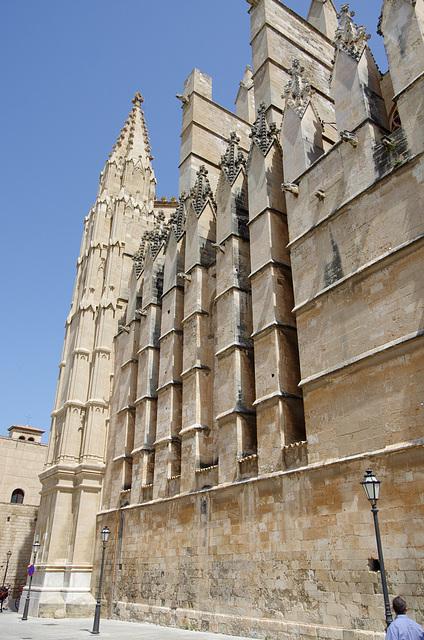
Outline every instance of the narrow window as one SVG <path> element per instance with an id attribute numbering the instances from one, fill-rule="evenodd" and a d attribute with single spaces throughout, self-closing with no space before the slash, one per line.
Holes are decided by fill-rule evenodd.
<path id="1" fill-rule="evenodd" d="M 24 494 L 23 490 L 19 489 L 15 489 L 12 494 L 10 503 L 20 504 L 24 503 L 23 502 Z"/>

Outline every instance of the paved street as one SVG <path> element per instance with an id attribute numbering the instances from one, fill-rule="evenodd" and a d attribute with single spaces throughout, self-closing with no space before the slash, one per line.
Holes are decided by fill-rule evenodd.
<path id="1" fill-rule="evenodd" d="M 29 617 L 27 621 L 23 621 L 17 612 L 7 610 L 0 614 L 0 637 L 9 640 L 86 640 L 90 637 L 94 619 L 58 619 L 33 618 Z M 135 623 L 101 619 L 99 639 L 142 640 L 235 640 L 235 636 L 170 628 L 144 623 Z M 240 637 L 236 640 L 249 640 Z"/>

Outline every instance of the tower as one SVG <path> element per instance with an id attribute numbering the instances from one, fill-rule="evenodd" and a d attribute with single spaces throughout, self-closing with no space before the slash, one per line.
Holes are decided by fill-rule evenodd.
<path id="1" fill-rule="evenodd" d="M 54 407 L 46 467 L 41 476 L 42 485 L 40 515 L 37 529 L 42 543 L 35 587 L 34 608 L 39 606 L 40 615 L 57 615 L 58 610 L 70 615 L 81 615 L 93 601 L 89 593 L 95 521 L 104 470 L 104 455 L 109 416 L 109 404 L 113 366 L 113 341 L 126 308 L 133 257 L 143 233 L 153 227 L 155 179 L 151 163 L 149 140 L 141 106 L 143 98 L 138 92 L 133 100 L 133 107 L 101 174 L 97 198 L 84 222 L 84 229 L 70 313 L 66 321 L 66 331 Z"/>

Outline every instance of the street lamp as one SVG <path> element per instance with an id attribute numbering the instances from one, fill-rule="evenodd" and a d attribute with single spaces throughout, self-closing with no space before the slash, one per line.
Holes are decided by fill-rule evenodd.
<path id="1" fill-rule="evenodd" d="M 25 603 L 23 615 L 21 620 L 28 620 L 28 613 L 31 589 L 32 579 L 34 571 L 32 571 L 30 575 L 27 596 Z M 35 563 L 37 554 L 40 544 L 38 540 L 38 533 L 35 540 L 33 544 L 33 560 L 32 565 L 36 564 Z"/>
<path id="2" fill-rule="evenodd" d="M 101 588 L 102 582 L 104 561 L 105 549 L 110 533 L 110 531 L 106 525 L 101 532 L 102 543 L 103 545 L 102 552 L 101 569 L 100 574 L 98 594 L 95 612 L 93 625 L 92 634 L 99 634 L 99 627 L 101 604 Z"/>
<path id="3" fill-rule="evenodd" d="M 378 519 L 378 511 L 376 504 L 379 498 L 380 488 L 381 481 L 377 480 L 371 469 L 367 469 L 364 479 L 361 483 L 364 488 L 367 498 L 371 504 L 371 509 L 374 519 L 377 546 L 380 569 L 385 608 L 385 616 L 387 629 L 393 621 L 390 606 L 384 564 L 380 533 Z"/>
<path id="4" fill-rule="evenodd" d="M 9 563 L 10 559 L 11 554 L 12 556 L 12 551 L 9 550 L 7 553 L 7 562 L 4 574 L 3 581 L 3 586 L 6 586 L 6 577 Z"/>

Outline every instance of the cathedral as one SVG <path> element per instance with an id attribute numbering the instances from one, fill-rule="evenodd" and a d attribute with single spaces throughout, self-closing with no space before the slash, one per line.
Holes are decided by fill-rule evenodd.
<path id="1" fill-rule="evenodd" d="M 179 198 L 158 200 L 141 94 L 135 93 L 132 109 L 100 176 L 97 200 L 87 214 L 61 361 L 36 530 L 40 544 L 31 595 L 30 614 L 49 617 L 92 615 L 99 581 L 104 526 L 111 532 L 105 547 L 102 614 L 108 617 L 261 638 L 355 640 L 384 638 L 384 607 L 372 509 L 360 484 L 369 468 L 381 482 L 379 517 L 389 595 L 404 595 L 414 619 L 424 622 L 424 206 L 424 0 L 384 0 L 378 30 L 384 41 L 390 70 L 382 75 L 368 46 L 367 28 L 354 23 L 354 7 L 329 0 L 312 0 L 306 20 L 277 0 L 236 0 L 245 4 L 251 19 L 252 61 L 239 85 L 234 114 L 212 101 L 212 79 L 196 67 L 183 84 Z"/>

